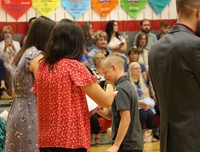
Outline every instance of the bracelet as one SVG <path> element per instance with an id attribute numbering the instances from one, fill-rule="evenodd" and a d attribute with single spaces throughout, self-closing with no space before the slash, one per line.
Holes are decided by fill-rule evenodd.
<path id="1" fill-rule="evenodd" d="M 108 84 L 112 85 L 114 91 L 116 89 L 115 85 L 109 82 L 105 82 L 104 87 L 104 91 L 106 89 L 107 85 Z"/>

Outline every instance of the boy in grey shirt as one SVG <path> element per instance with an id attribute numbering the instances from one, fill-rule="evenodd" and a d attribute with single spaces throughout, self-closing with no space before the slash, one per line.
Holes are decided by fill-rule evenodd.
<path id="1" fill-rule="evenodd" d="M 108 150 L 108 151 L 113 152 L 142 152 L 143 148 L 143 135 L 141 127 L 139 118 L 138 105 L 136 93 L 131 83 L 127 77 L 125 76 L 124 69 L 124 61 L 122 57 L 112 54 L 114 55 L 109 55 L 102 63 L 102 70 L 104 74 L 107 81 L 115 85 L 117 93 L 115 97 L 114 101 L 112 105 L 109 109 L 105 108 L 103 109 L 99 109 L 98 112 L 100 115 L 110 120 L 112 120 L 112 141 L 113 145 Z"/>

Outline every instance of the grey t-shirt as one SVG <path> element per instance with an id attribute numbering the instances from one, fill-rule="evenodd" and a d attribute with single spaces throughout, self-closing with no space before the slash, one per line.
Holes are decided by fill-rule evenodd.
<path id="1" fill-rule="evenodd" d="M 131 115 L 131 121 L 128 130 L 122 143 L 120 147 L 121 148 L 124 150 L 142 150 L 143 148 L 143 134 L 139 118 L 138 104 L 137 97 L 135 90 L 128 78 L 125 76 L 123 76 L 119 78 L 116 84 L 116 89 L 118 92 L 112 105 L 112 141 L 114 142 L 115 139 L 118 131 L 120 121 L 120 117 L 119 110 L 129 110 Z"/>

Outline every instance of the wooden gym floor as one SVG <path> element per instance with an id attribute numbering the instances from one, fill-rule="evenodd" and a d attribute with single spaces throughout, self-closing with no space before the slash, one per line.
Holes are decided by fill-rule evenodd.
<path id="1" fill-rule="evenodd" d="M 158 141 L 159 142 L 145 143 L 144 146 L 143 152 L 160 152 L 160 142 Z M 107 149 L 111 147 L 111 145 L 109 144 L 105 144 L 101 145 L 98 147 L 91 146 L 91 152 L 106 152 Z M 8 110 L 9 112 L 9 108 L 11 103 L 9 101 L 5 101 L 1 100 L 0 103 L 0 113 L 4 110 Z M 105 136 L 104 138 L 101 138 L 105 140 L 106 140 Z"/>
<path id="2" fill-rule="evenodd" d="M 160 142 L 158 141 L 159 142 L 145 143 L 144 146 L 143 152 L 159 152 L 160 150 Z M 107 149 L 110 148 L 111 145 L 107 144 L 109 145 L 101 145 L 98 147 L 96 147 L 92 146 L 91 148 L 91 152 L 106 152 Z"/>

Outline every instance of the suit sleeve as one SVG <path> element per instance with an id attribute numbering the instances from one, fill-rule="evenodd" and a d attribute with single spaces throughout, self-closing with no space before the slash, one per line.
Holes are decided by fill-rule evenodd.
<path id="1" fill-rule="evenodd" d="M 199 40 L 198 43 L 196 45 L 195 50 L 194 48 L 193 58 L 194 72 L 199 83 L 200 85 L 200 44 L 199 46 L 200 42 Z"/>

